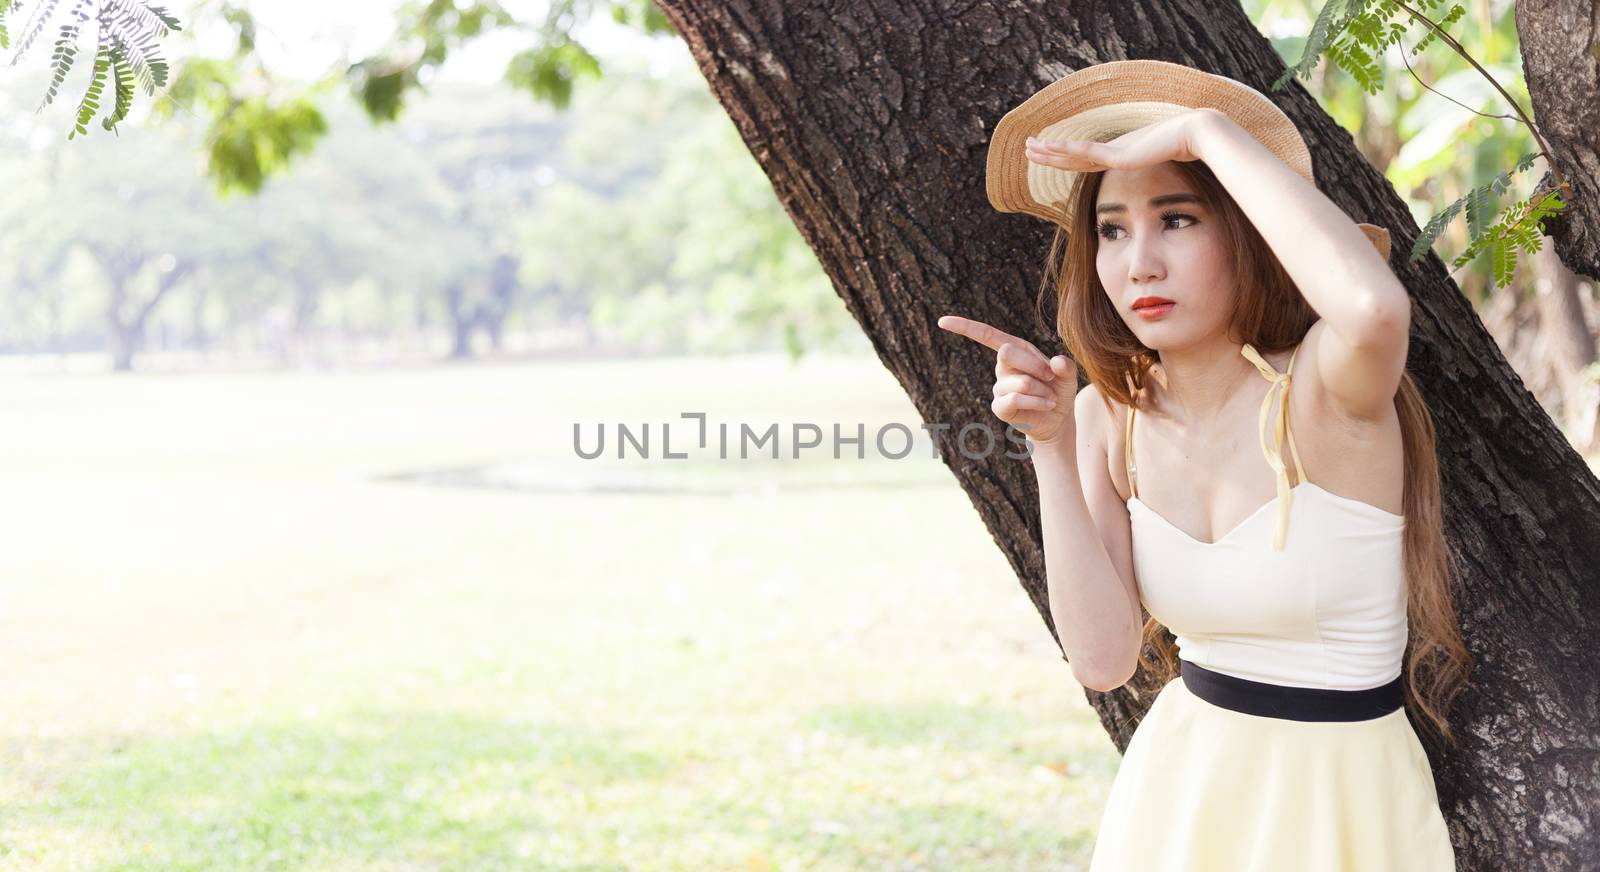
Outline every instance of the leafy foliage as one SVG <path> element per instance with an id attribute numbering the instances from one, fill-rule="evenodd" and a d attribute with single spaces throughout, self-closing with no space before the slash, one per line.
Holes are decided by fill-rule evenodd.
<path id="1" fill-rule="evenodd" d="M 413 0 L 400 8 L 393 43 L 381 52 L 337 70 L 287 96 L 245 86 L 241 68 L 252 65 L 258 78 L 269 77 L 255 54 L 255 17 L 241 4 L 224 0 L 219 7 L 221 18 L 237 32 L 237 47 L 231 58 L 192 58 L 152 114 L 169 118 L 176 108 L 201 108 L 210 115 L 208 172 L 221 193 L 257 193 L 276 170 L 286 167 L 296 155 L 308 153 L 328 128 L 315 99 L 334 83 L 345 82 L 374 121 L 394 121 L 402 113 L 408 91 L 422 89 L 453 50 L 493 29 L 525 30 L 535 37 L 533 47 L 515 56 L 508 65 L 507 80 L 541 100 L 565 109 L 579 80 L 601 76 L 600 60 L 571 35 L 576 24 L 601 14 L 651 35 L 674 33 L 669 22 L 650 0 L 557 0 L 549 5 L 542 23 L 519 20 L 497 0 Z M 75 113 L 68 139 L 87 132 L 89 122 L 99 114 L 103 128 L 113 130 L 132 108 L 136 87 L 151 95 L 168 84 L 168 63 L 159 55 L 158 41 L 181 26 L 164 8 L 142 0 L 40 0 L 21 32 L 18 57 L 38 38 L 60 5 L 67 8 L 50 61 L 50 80 L 40 109 L 52 103 L 76 61 L 86 23 L 95 23 L 94 67 Z M 11 45 L 6 21 L 20 14 L 25 0 L 0 0 L 0 48 Z"/>
<path id="2" fill-rule="evenodd" d="M 40 108 L 51 105 L 77 58 L 84 23 L 94 20 L 96 27 L 95 59 L 89 82 L 75 112 L 73 128 L 67 138 L 87 133 L 87 125 L 101 109 L 101 98 L 108 80 L 112 83 L 114 101 L 110 112 L 101 119 L 102 128 L 113 131 L 131 108 L 135 82 L 150 96 L 167 83 L 168 63 L 159 55 L 158 41 L 182 26 L 164 7 L 152 5 L 144 0 L 74 0 L 59 28 L 50 61 L 51 78 Z M 34 11 L 24 28 L 12 62 L 13 66 L 40 35 L 57 10 L 60 0 L 45 0 Z M 18 0 L 0 0 L 0 47 L 11 46 L 5 17 L 19 12 L 22 5 Z"/>
<path id="3" fill-rule="evenodd" d="M 74 132 L 68 134 L 70 138 L 77 133 L 87 131 L 87 125 L 99 109 L 99 99 L 110 71 L 113 65 L 108 51 L 102 49 L 97 52 L 95 63 L 90 82 L 75 114 Z"/>
<path id="4" fill-rule="evenodd" d="M 77 48 L 76 44 L 82 24 L 88 17 L 84 9 L 89 4 L 89 0 L 80 0 L 70 14 L 71 20 L 61 26 L 60 31 L 51 59 L 52 78 L 41 106 L 49 104 L 55 97 L 67 73 L 75 59 Z M 33 27 L 29 31 L 18 51 L 17 57 L 30 46 L 41 28 Z"/>
<path id="5" fill-rule="evenodd" d="M 455 0 L 426 0 L 407 4 L 398 11 L 399 24 L 394 39 L 394 46 L 384 53 L 353 64 L 346 71 L 352 90 L 374 120 L 391 121 L 398 117 L 403 107 L 405 93 L 412 87 L 422 87 L 429 73 L 444 63 L 452 49 L 492 28 L 518 26 L 518 20 L 497 2 L 486 0 L 462 4 Z"/>
<path id="6" fill-rule="evenodd" d="M 243 61 L 255 47 L 255 19 L 242 7 L 228 5 L 222 15 L 238 34 L 237 50 L 232 58 L 189 58 L 166 92 L 168 99 L 157 103 L 152 112 L 158 117 L 170 117 L 179 109 L 201 108 L 209 122 L 206 134 L 209 173 L 222 196 L 258 193 L 274 173 L 287 167 L 297 156 L 308 154 L 329 127 L 317 101 L 337 83 L 337 76 L 328 77 L 286 97 L 245 87 Z"/>
<path id="7" fill-rule="evenodd" d="M 600 62 L 582 45 L 562 38 L 560 41 L 520 52 L 509 61 L 506 76 L 508 82 L 559 108 L 569 106 L 575 82 L 582 76 L 597 77 L 601 74 Z"/>
<path id="8" fill-rule="evenodd" d="M 1290 77 L 1306 78 L 1324 53 L 1339 67 L 1344 69 L 1370 93 L 1375 94 L 1382 88 L 1381 69 L 1375 59 L 1383 54 L 1389 46 L 1399 44 L 1410 28 L 1408 19 L 1411 13 L 1404 10 L 1396 0 L 1379 0 L 1368 10 L 1369 0 L 1328 0 L 1319 13 L 1306 42 L 1301 58 L 1273 83 L 1272 90 L 1278 92 Z M 1466 10 L 1456 3 L 1437 24 L 1440 30 L 1458 20 Z M 1426 34 L 1410 51 L 1415 54 L 1427 46 L 1436 36 L 1436 31 L 1430 27 Z M 1416 0 L 1416 5 L 1425 11 L 1438 5 L 1442 0 Z"/>
<path id="9" fill-rule="evenodd" d="M 674 34 L 669 22 L 651 0 L 552 0 L 540 20 L 518 18 L 498 0 L 411 0 L 397 9 L 395 30 L 388 43 L 368 56 L 331 70 L 308 88 L 295 83 L 276 83 L 255 51 L 255 19 L 240 3 L 223 0 L 220 15 L 238 34 L 237 48 L 230 58 L 197 58 L 189 60 L 163 102 L 187 108 L 191 106 L 212 116 L 212 134 L 231 138 L 225 145 L 213 148 L 207 171 L 220 191 L 255 192 L 296 154 L 311 151 L 325 127 L 311 97 L 338 84 L 348 88 L 373 122 L 394 122 L 404 113 L 408 96 L 414 90 L 426 93 L 437 71 L 456 50 L 492 30 L 525 33 L 530 47 L 509 60 L 506 81 L 556 108 L 567 108 L 580 81 L 602 76 L 601 61 L 572 35 L 576 26 L 602 15 L 651 35 Z M 269 118 L 273 125 L 252 132 L 250 118 Z M 262 79 L 276 95 L 261 103 L 259 91 Z M 309 125 L 293 132 L 288 127 L 301 118 Z M 156 105 L 157 113 L 171 115 L 171 106 Z M 252 68 L 251 84 L 246 84 L 243 68 Z M 259 140 L 251 146 L 244 138 L 253 134 Z"/>
<path id="10" fill-rule="evenodd" d="M 589 16 L 609 4 L 611 16 L 617 23 L 635 26 L 648 35 L 673 34 L 670 23 L 655 5 L 647 0 L 613 0 L 609 3 L 598 3 L 587 0 L 562 0 L 551 5 L 543 26 L 540 44 L 513 57 L 508 64 L 506 76 L 508 82 L 559 108 L 569 106 L 575 84 L 582 78 L 598 78 L 602 73 L 600 62 L 589 50 L 571 38 L 572 25 L 581 17 Z"/>
<path id="11" fill-rule="evenodd" d="M 240 101 L 225 113 L 216 116 L 210 131 L 210 160 L 212 165 L 228 168 L 218 189 L 225 195 L 258 192 L 271 174 L 286 167 L 295 155 L 308 152 L 328 128 L 321 111 L 310 98 L 302 98 L 283 103 L 271 103 L 265 97 L 257 96 Z"/>
<path id="12" fill-rule="evenodd" d="M 1496 283 L 1504 285 L 1512 281 L 1517 261 L 1517 249 L 1521 248 L 1531 252 L 1541 251 L 1542 219 L 1559 211 L 1566 203 L 1552 190 L 1536 201 L 1518 202 L 1507 209 L 1505 217 L 1493 225 L 1475 232 L 1467 248 L 1455 258 L 1453 265 L 1459 267 L 1488 250 Z"/>
<path id="13" fill-rule="evenodd" d="M 1501 173 L 1487 184 L 1473 189 L 1458 199 L 1432 218 L 1422 230 L 1412 249 L 1411 258 L 1415 260 L 1428 250 L 1447 224 L 1463 211 L 1467 212 L 1470 239 L 1475 243 L 1482 238 L 1487 231 L 1488 221 L 1493 216 L 1492 197 L 1505 192 L 1513 174 L 1529 169 L 1539 153 L 1525 154 L 1510 170 Z M 1549 214 L 1550 209 L 1540 213 L 1539 217 Z"/>
<path id="14" fill-rule="evenodd" d="M 1350 74 L 1367 94 L 1376 94 L 1383 86 L 1382 68 L 1377 59 L 1406 35 L 1415 16 L 1425 24 L 1426 32 L 1410 50 L 1411 55 L 1421 51 L 1463 17 L 1465 8 L 1453 3 L 1436 22 L 1426 16 L 1443 0 L 1415 0 L 1420 14 L 1402 7 L 1396 0 L 1329 0 L 1319 12 L 1299 59 L 1271 85 L 1273 91 L 1280 90 L 1290 77 L 1307 77 L 1322 54 Z M 1454 217 L 1465 214 L 1468 230 L 1468 246 L 1453 262 L 1458 268 L 1487 250 L 1496 282 L 1509 283 L 1516 264 L 1516 246 L 1535 253 L 1539 250 L 1542 219 L 1563 209 L 1566 203 L 1552 192 L 1535 203 L 1528 201 L 1514 203 L 1497 222 L 1497 196 L 1505 193 L 1512 174 L 1529 169 L 1542 152 L 1525 154 L 1510 170 L 1501 173 L 1485 185 L 1474 188 L 1428 220 L 1409 253 L 1412 262 L 1423 258 Z M 1452 48 L 1460 52 L 1459 44 L 1451 39 Z"/>

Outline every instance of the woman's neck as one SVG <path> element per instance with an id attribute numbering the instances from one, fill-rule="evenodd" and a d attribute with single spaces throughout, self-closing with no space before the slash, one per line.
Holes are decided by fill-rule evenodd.
<path id="1" fill-rule="evenodd" d="M 1212 341 L 1158 352 L 1161 388 L 1158 403 L 1165 405 L 1167 414 L 1182 423 L 1205 426 L 1215 422 L 1229 403 L 1251 379 L 1260 377 L 1253 364 L 1241 354 L 1241 346 L 1221 336 Z"/>

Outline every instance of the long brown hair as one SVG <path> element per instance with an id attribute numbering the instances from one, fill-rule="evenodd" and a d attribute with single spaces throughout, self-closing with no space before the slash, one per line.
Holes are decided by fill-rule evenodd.
<path id="1" fill-rule="evenodd" d="M 1458 572 L 1444 537 L 1433 419 L 1409 373 L 1404 373 L 1395 400 L 1404 445 L 1403 546 L 1408 592 L 1408 640 L 1403 663 L 1405 704 L 1448 743 L 1456 742 L 1446 718 L 1452 700 L 1465 687 L 1473 660 L 1463 641 L 1453 605 L 1452 584 Z M 1158 359 L 1126 325 L 1101 286 L 1095 264 L 1099 239 L 1094 207 L 1104 172 L 1079 173 L 1070 194 L 1072 226 L 1058 225 L 1046 263 L 1040 297 L 1052 292 L 1057 302 L 1056 328 L 1077 364 L 1097 389 L 1114 419 L 1112 402 L 1143 409 L 1151 367 Z M 1176 166 L 1218 218 L 1224 242 L 1236 255 L 1237 301 L 1227 332 L 1234 341 L 1251 344 L 1264 353 L 1286 350 L 1299 344 L 1317 317 L 1262 237 L 1202 160 L 1176 162 Z M 1140 664 L 1158 689 L 1178 674 L 1177 648 L 1157 620 L 1146 618 Z"/>

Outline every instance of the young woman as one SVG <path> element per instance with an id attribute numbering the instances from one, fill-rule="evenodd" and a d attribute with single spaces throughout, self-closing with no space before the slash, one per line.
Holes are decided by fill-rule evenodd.
<path id="1" fill-rule="evenodd" d="M 938 325 L 997 350 L 993 413 L 1027 433 L 1039 486 L 1051 618 L 1075 675 L 1086 687 L 1109 692 L 1145 670 L 1159 691 L 1126 748 L 1102 816 L 1091 872 L 1239 870 L 1454 870 L 1454 856 L 1426 754 L 1409 715 L 1450 743 L 1446 712 L 1471 666 L 1454 616 L 1431 421 L 1406 371 L 1410 297 L 1387 265 L 1387 233 L 1352 221 L 1312 185 L 1303 142 L 1265 97 L 1241 83 L 1160 61 L 1125 61 L 1079 70 L 1036 95 L 997 126 L 990 158 L 990 196 L 999 208 L 1045 216 L 1059 224 L 1045 276 L 1058 301 L 1057 327 L 1073 359 L 1046 356 L 1030 343 L 970 319 L 945 315 Z M 1078 365 L 1091 384 L 1076 391 Z"/>

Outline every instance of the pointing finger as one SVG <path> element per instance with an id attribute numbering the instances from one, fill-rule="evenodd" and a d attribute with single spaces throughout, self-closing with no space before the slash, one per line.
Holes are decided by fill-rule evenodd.
<path id="1" fill-rule="evenodd" d="M 1042 379 L 1049 380 L 1054 377 L 1046 358 L 1038 348 L 1026 340 L 1000 330 L 983 322 L 954 315 L 946 315 L 939 318 L 937 324 L 941 328 L 973 340 L 1000 353 L 1003 346 L 1009 343 L 1037 357 L 1043 367 L 1038 369 L 1026 367 L 1019 362 L 1014 364 L 1016 368 L 1035 373 Z"/>
<path id="2" fill-rule="evenodd" d="M 1025 341 L 982 322 L 955 315 L 946 315 L 939 318 L 937 324 L 941 328 L 973 340 L 998 352 L 1001 345 L 1007 342 L 1024 343 Z"/>

